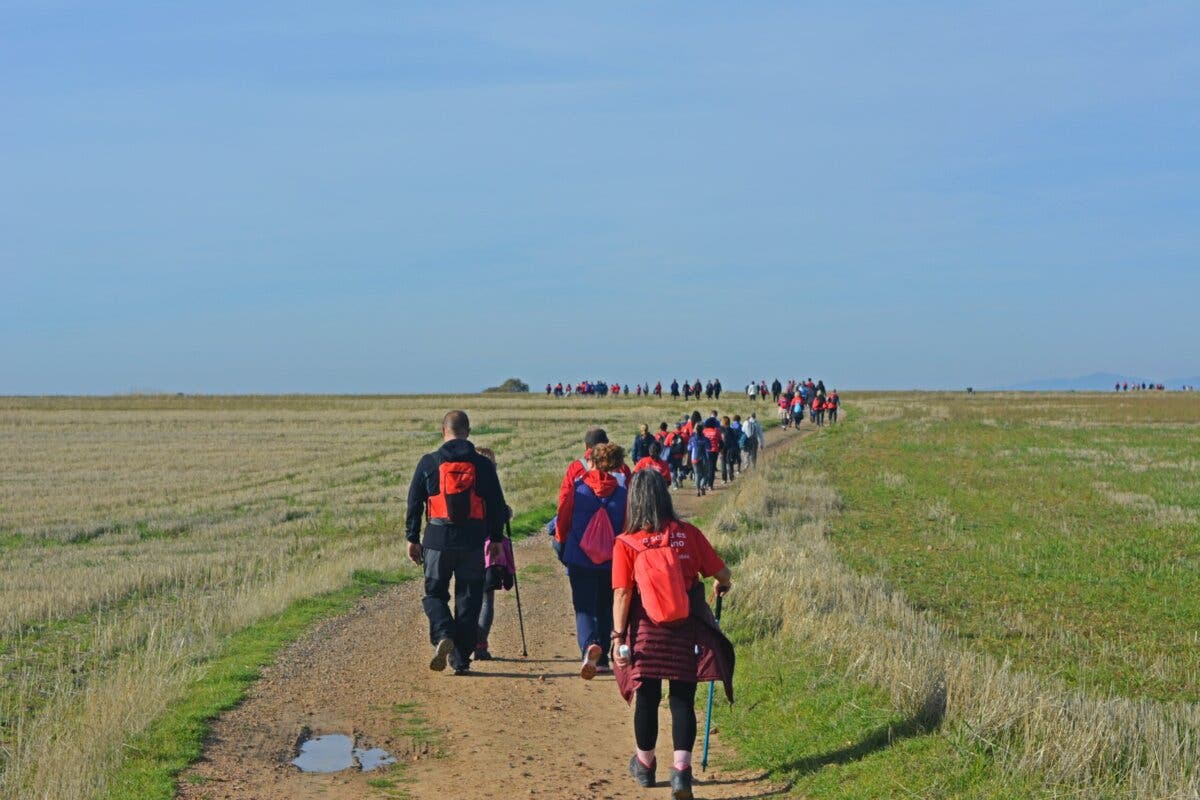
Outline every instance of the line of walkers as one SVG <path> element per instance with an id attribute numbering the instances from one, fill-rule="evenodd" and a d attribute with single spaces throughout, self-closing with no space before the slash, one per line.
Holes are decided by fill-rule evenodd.
<path id="1" fill-rule="evenodd" d="M 792 427 L 798 428 L 804 420 L 806 412 L 811 423 L 821 427 L 827 422 L 837 424 L 840 405 L 840 397 L 836 389 L 827 393 L 823 381 L 813 382 L 810 377 L 807 381 L 790 381 L 775 399 L 781 425 L 785 429 Z"/>
<path id="2" fill-rule="evenodd" d="M 698 683 L 721 680 L 731 703 L 734 654 L 732 643 L 722 634 L 707 603 L 700 577 L 714 577 L 720 593 L 730 588 L 731 573 L 700 530 L 677 517 L 670 496 L 671 469 L 662 469 L 662 443 L 643 426 L 634 447 L 638 459 L 632 473 L 626 465 L 624 448 L 609 442 L 605 430 L 594 427 L 586 433 L 584 456 L 568 468 L 560 487 L 558 514 L 549 526 L 557 555 L 566 567 L 576 621 L 577 642 L 582 659 L 580 676 L 587 680 L 613 670 L 622 697 L 634 705 L 635 752 L 628 763 L 631 776 L 644 788 L 657 785 L 658 709 L 667 680 L 673 748 L 669 777 L 674 799 L 692 799 L 692 757 L 697 735 L 695 696 Z M 703 437 L 704 426 L 693 423 L 692 440 Z"/>
<path id="3" fill-rule="evenodd" d="M 693 480 L 698 497 L 714 486 L 719 464 L 722 483 L 732 482 L 744 464 L 754 466 L 764 442 L 762 426 L 753 412 L 744 423 L 740 415 L 718 417 L 715 409 L 704 419 L 698 410 L 684 416 L 672 426 L 665 421 L 660 423 L 656 432 L 651 434 L 647 425 L 642 425 L 630 449 L 635 471 L 651 466 L 660 472 L 671 488 L 681 489 L 685 480 Z"/>
<path id="4" fill-rule="evenodd" d="M 655 437 L 644 427 L 635 443 L 636 470 L 629 470 L 622 447 L 611 443 L 601 428 L 587 431 L 583 456 L 570 464 L 561 482 L 557 514 L 548 526 L 559 558 L 567 569 L 581 658 L 580 676 L 589 679 L 613 669 L 621 695 L 634 706 L 635 749 L 628 771 L 641 786 L 655 786 L 659 703 L 667 680 L 674 755 L 669 772 L 674 799 L 692 798 L 691 765 L 697 730 L 694 702 L 697 683 L 720 680 L 732 702 L 733 646 L 720 630 L 705 598 L 701 577 L 714 577 L 720 593 L 729 590 L 731 573 L 700 530 L 677 517 L 670 497 L 669 484 L 680 485 L 681 466 L 661 457 L 678 449 L 676 442 L 686 434 L 689 464 L 701 493 L 713 480 L 714 453 L 721 457 L 731 481 L 742 449 L 757 455 L 763 436 L 755 415 L 738 427 L 727 416 L 718 422 L 715 410 L 707 421 L 694 414 L 670 430 L 664 423 Z M 451 665 L 455 675 L 469 675 L 471 658 L 490 659 L 486 641 L 492 619 L 494 590 L 511 586 L 515 571 L 511 546 L 503 531 L 511 516 L 496 471 L 494 454 L 469 442 L 470 426 L 466 412 L 450 411 L 442 419 L 442 447 L 420 458 L 409 488 L 406 523 L 409 558 L 424 567 L 424 607 L 433 651 L 429 668 L 440 671 Z M 449 604 L 451 580 L 455 599 L 453 614 Z"/>
<path id="5" fill-rule="evenodd" d="M 659 380 L 652 389 L 649 382 L 634 385 L 632 389 L 628 383 L 583 380 L 574 384 L 561 382 L 553 385 L 549 383 L 545 385 L 545 395 L 559 398 L 575 396 L 615 396 L 654 397 L 660 399 L 664 397 L 664 385 Z M 702 392 L 710 400 L 719 400 L 723 389 L 720 379 L 711 379 L 702 386 L 698 378 L 691 383 L 685 381 L 682 385 L 674 378 L 669 387 L 669 394 L 674 399 L 678 399 L 682 396 L 684 400 L 699 399 Z M 762 384 L 765 399 L 765 380 Z"/>

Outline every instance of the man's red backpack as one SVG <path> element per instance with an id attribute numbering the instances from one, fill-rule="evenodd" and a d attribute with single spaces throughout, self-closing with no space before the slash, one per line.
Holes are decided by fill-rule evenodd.
<path id="1" fill-rule="evenodd" d="M 439 492 L 428 499 L 427 506 L 427 513 L 429 520 L 458 526 L 485 520 L 485 503 L 476 490 L 476 467 L 471 461 L 442 461 L 439 466 Z"/>
<path id="2" fill-rule="evenodd" d="M 630 536 L 622 537 L 621 541 L 636 552 L 633 571 L 634 582 L 640 597 L 642 606 L 649 618 L 656 624 L 665 625 L 679 622 L 687 619 L 690 613 L 690 605 L 679 551 L 685 544 L 684 534 L 677 532 L 673 525 L 658 534 L 644 532 Z"/>

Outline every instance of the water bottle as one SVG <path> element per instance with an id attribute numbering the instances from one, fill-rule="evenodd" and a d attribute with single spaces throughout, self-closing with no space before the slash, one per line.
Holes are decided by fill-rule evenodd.
<path id="1" fill-rule="evenodd" d="M 631 652 L 630 647 L 626 644 L 621 644 L 618 648 L 618 656 L 623 659 L 629 659 Z"/>

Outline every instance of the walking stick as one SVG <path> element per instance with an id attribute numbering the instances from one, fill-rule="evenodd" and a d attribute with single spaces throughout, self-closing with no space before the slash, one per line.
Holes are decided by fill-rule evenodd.
<path id="1" fill-rule="evenodd" d="M 711 681 L 709 685 L 707 702 L 706 721 L 701 766 L 702 772 L 706 770 L 708 761 L 712 715 L 715 685 L 715 681 Z M 723 593 L 718 590 L 716 599 L 715 618 L 719 627 L 722 610 Z"/>
<path id="2" fill-rule="evenodd" d="M 528 657 L 525 632 L 523 622 L 523 617 L 519 589 L 519 584 L 514 553 L 512 568 L 513 566 L 513 581 L 518 614 L 519 626 L 522 643 L 522 657 Z M 506 534 L 511 542 L 511 525 L 506 521 Z"/>

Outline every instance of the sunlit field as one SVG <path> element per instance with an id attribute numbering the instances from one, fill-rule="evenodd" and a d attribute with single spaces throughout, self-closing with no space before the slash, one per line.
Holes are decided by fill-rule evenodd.
<path id="1" fill-rule="evenodd" d="M 124 741 L 163 712 L 228 634 L 287 607 L 293 601 L 348 585 L 355 573 L 404 571 L 403 500 L 416 458 L 441 443 L 438 428 L 443 411 L 461 406 L 471 413 L 475 443 L 495 448 L 508 501 L 524 524 L 549 518 L 563 470 L 582 450 L 583 432 L 591 424 L 607 425 L 615 441 L 628 446 L 639 424 L 675 418 L 685 407 L 625 398 L 553 400 L 541 396 L 437 398 L 261 397 L 229 398 L 135 396 L 104 399 L 0 399 L 0 449 L 4 454 L 0 504 L 0 797 L 64 800 L 96 796 L 122 757 Z"/>
<path id="2" fill-rule="evenodd" d="M 716 718 L 744 764 L 786 777 L 797 794 L 824 797 L 886 796 L 899 786 L 921 797 L 1193 797 L 1200 788 L 1200 603 L 1200 395 L 1067 395 L 848 394 L 843 422 L 769 459 L 704 513 L 705 526 L 736 569 L 727 621 L 741 648 L 740 703 Z M 0 798 L 101 798 L 134 736 L 175 704 L 232 634 L 316 595 L 411 574 L 402 545 L 403 498 L 416 457 L 438 445 L 440 415 L 453 406 L 470 411 L 476 443 L 496 448 L 503 484 L 524 531 L 549 517 L 563 468 L 582 451 L 583 430 L 599 423 L 627 447 L 638 425 L 673 419 L 694 405 L 627 398 L 553 400 L 536 395 L 447 397 L 124 397 L 100 399 L 0 399 L 0 671 Z M 719 407 L 745 415 L 752 406 L 736 393 Z"/>
<path id="3" fill-rule="evenodd" d="M 742 486 L 717 520 L 718 544 L 740 557 L 741 590 L 732 623 L 747 649 L 750 707 L 736 706 L 726 723 L 749 764 L 794 777 L 798 787 L 823 797 L 878 796 L 901 787 L 917 796 L 1023 797 L 1039 792 L 1082 797 L 1196 797 L 1200 789 L 1200 604 L 1200 395 L 1003 395 L 885 394 L 855 396 L 847 402 L 846 422 L 777 460 Z M 981 754 L 1009 773 L 1000 781 L 978 763 Z M 866 766 L 829 773 L 823 768 L 861 759 Z M 764 712 L 779 724 L 764 727 Z M 866 693 L 860 681 L 884 693 Z"/>

